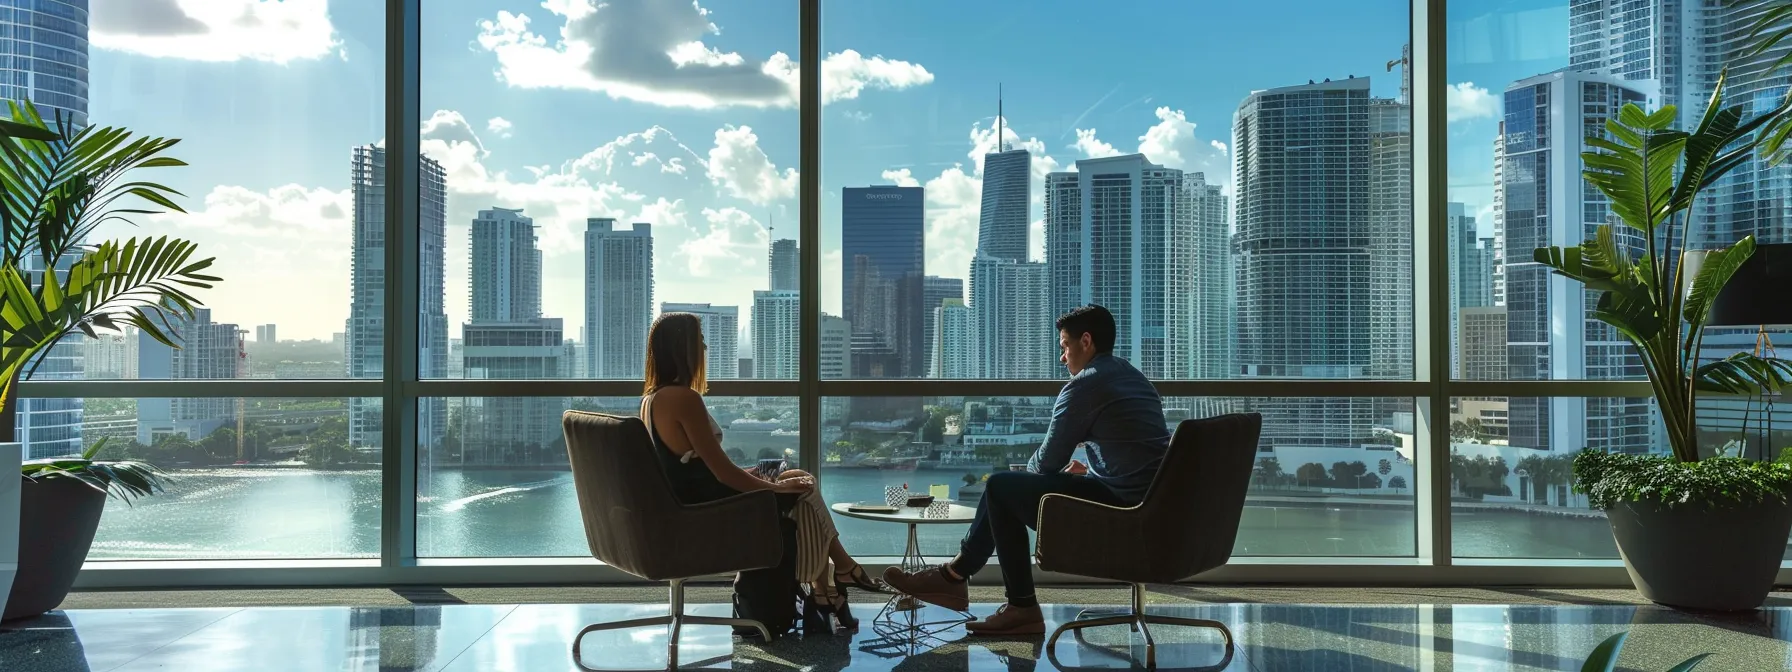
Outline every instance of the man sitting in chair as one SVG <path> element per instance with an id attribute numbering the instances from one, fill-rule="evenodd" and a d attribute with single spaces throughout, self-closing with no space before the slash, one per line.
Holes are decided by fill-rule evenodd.
<path id="1" fill-rule="evenodd" d="M 1142 501 L 1168 449 L 1170 437 L 1160 399 L 1152 383 L 1130 363 L 1112 355 L 1117 333 L 1114 317 L 1102 306 L 1090 305 L 1071 310 L 1057 320 L 1061 358 L 1072 376 L 1057 397 L 1045 440 L 1029 461 L 1027 471 L 1009 471 L 990 476 L 973 522 L 955 559 L 938 567 L 909 574 L 893 566 L 883 574 L 887 584 L 919 600 L 960 611 L 968 608 L 967 579 L 983 568 L 993 553 L 999 557 L 1008 602 L 992 616 L 965 626 L 974 635 L 1005 636 L 1044 633 L 1044 619 L 1034 591 L 1027 530 L 1035 526 L 1042 497 L 1053 493 L 1116 506 L 1132 506 Z M 1089 463 L 1072 458 L 1078 447 L 1086 451 Z"/>

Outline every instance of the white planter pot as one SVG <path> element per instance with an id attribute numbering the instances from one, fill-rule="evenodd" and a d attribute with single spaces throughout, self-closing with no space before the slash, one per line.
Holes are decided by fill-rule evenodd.
<path id="1" fill-rule="evenodd" d="M 21 479 L 11 476 L 18 473 L 22 458 L 22 447 L 19 442 L 0 443 L 0 607 L 6 604 L 17 569 L 19 542 L 18 538 L 21 518 Z"/>

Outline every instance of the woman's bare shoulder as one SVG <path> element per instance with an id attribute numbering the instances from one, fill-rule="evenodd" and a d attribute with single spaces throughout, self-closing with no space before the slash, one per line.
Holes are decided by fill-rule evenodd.
<path id="1" fill-rule="evenodd" d="M 704 404 L 702 396 L 692 389 L 682 386 L 667 386 L 655 392 L 653 399 L 657 408 L 662 408 L 668 411 L 678 413 L 684 413 L 702 409 Z"/>

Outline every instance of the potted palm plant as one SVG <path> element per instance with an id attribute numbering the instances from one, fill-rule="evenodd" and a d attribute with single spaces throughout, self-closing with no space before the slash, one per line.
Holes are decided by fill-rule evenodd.
<path id="1" fill-rule="evenodd" d="M 1671 453 L 1657 456 L 1582 451 L 1573 462 L 1574 488 L 1607 514 L 1618 547 L 1635 585 L 1647 599 L 1674 607 L 1741 611 L 1760 607 L 1771 588 L 1792 526 L 1792 465 L 1721 456 L 1699 449 L 1696 412 L 1700 392 L 1754 394 L 1783 385 L 1792 377 L 1792 365 L 1747 354 L 1708 364 L 1700 364 L 1702 331 L 1716 296 L 1754 250 L 1756 242 L 1749 236 L 1724 249 L 1700 251 L 1702 264 L 1685 264 L 1693 207 L 1701 191 L 1750 158 L 1764 127 L 1788 116 L 1792 101 L 1746 121 L 1741 107 L 1724 107 L 1722 74 L 1705 112 L 1692 131 L 1673 129 L 1677 112 L 1671 105 L 1651 113 L 1629 104 L 1605 125 L 1606 134 L 1585 139 L 1593 149 L 1582 154 L 1584 179 L 1604 193 L 1619 225 L 1636 230 L 1641 246 L 1622 246 L 1612 224 L 1599 225 L 1593 238 L 1574 248 L 1537 248 L 1534 260 L 1600 294 L 1589 316 L 1610 325 L 1631 343 L 1649 378 Z"/>
<path id="2" fill-rule="evenodd" d="M 128 177 L 138 169 L 184 166 L 182 161 L 161 155 L 179 140 L 138 136 L 116 127 L 79 127 L 59 116 L 48 125 L 31 104 L 12 104 L 11 120 L 0 125 L 0 303 L 0 439 L 15 437 L 19 382 L 58 341 L 79 332 L 90 336 L 128 324 L 169 347 L 176 347 L 175 329 L 200 303 L 190 290 L 209 288 L 218 278 L 205 274 L 213 259 L 196 259 L 193 242 L 162 237 L 88 243 L 87 238 L 101 222 L 166 211 L 183 212 L 171 199 L 181 194 L 165 186 Z M 40 612 L 61 602 L 85 558 L 108 492 L 125 499 L 155 491 L 160 485 L 159 473 L 146 464 L 96 462 L 97 444 L 78 457 L 57 456 L 23 463 L 18 509 L 0 512 L 0 516 L 19 516 L 18 572 L 6 601 L 5 619 Z"/>

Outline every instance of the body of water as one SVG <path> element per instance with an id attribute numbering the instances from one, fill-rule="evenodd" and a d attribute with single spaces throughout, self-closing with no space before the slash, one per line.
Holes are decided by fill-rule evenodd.
<path id="1" fill-rule="evenodd" d="M 251 559 L 375 557 L 380 545 L 380 473 L 376 471 L 312 471 L 300 469 L 226 468 L 177 471 L 169 493 L 141 499 L 133 506 L 110 502 L 90 556 L 94 560 Z M 440 470 L 423 474 L 422 498 L 418 504 L 418 550 L 421 557 L 586 556 L 588 551 L 570 473 L 561 470 Z M 1410 500 L 1373 503 L 1264 497 L 1247 505 L 1235 551 L 1237 555 L 1410 556 L 1415 554 L 1415 511 Z M 1474 557 L 1616 558 L 1610 533 L 1603 518 L 1457 508 L 1452 520 L 1456 554 Z M 950 483 L 956 496 L 962 470 L 887 472 L 865 469 L 834 469 L 823 472 L 823 496 L 831 503 L 882 500 L 885 486 L 906 483 L 915 489 Z M 863 556 L 900 555 L 907 531 L 902 526 L 835 516 L 843 541 L 852 553 Z M 946 557 L 955 552 L 966 527 L 962 525 L 922 525 L 923 552 Z"/>

